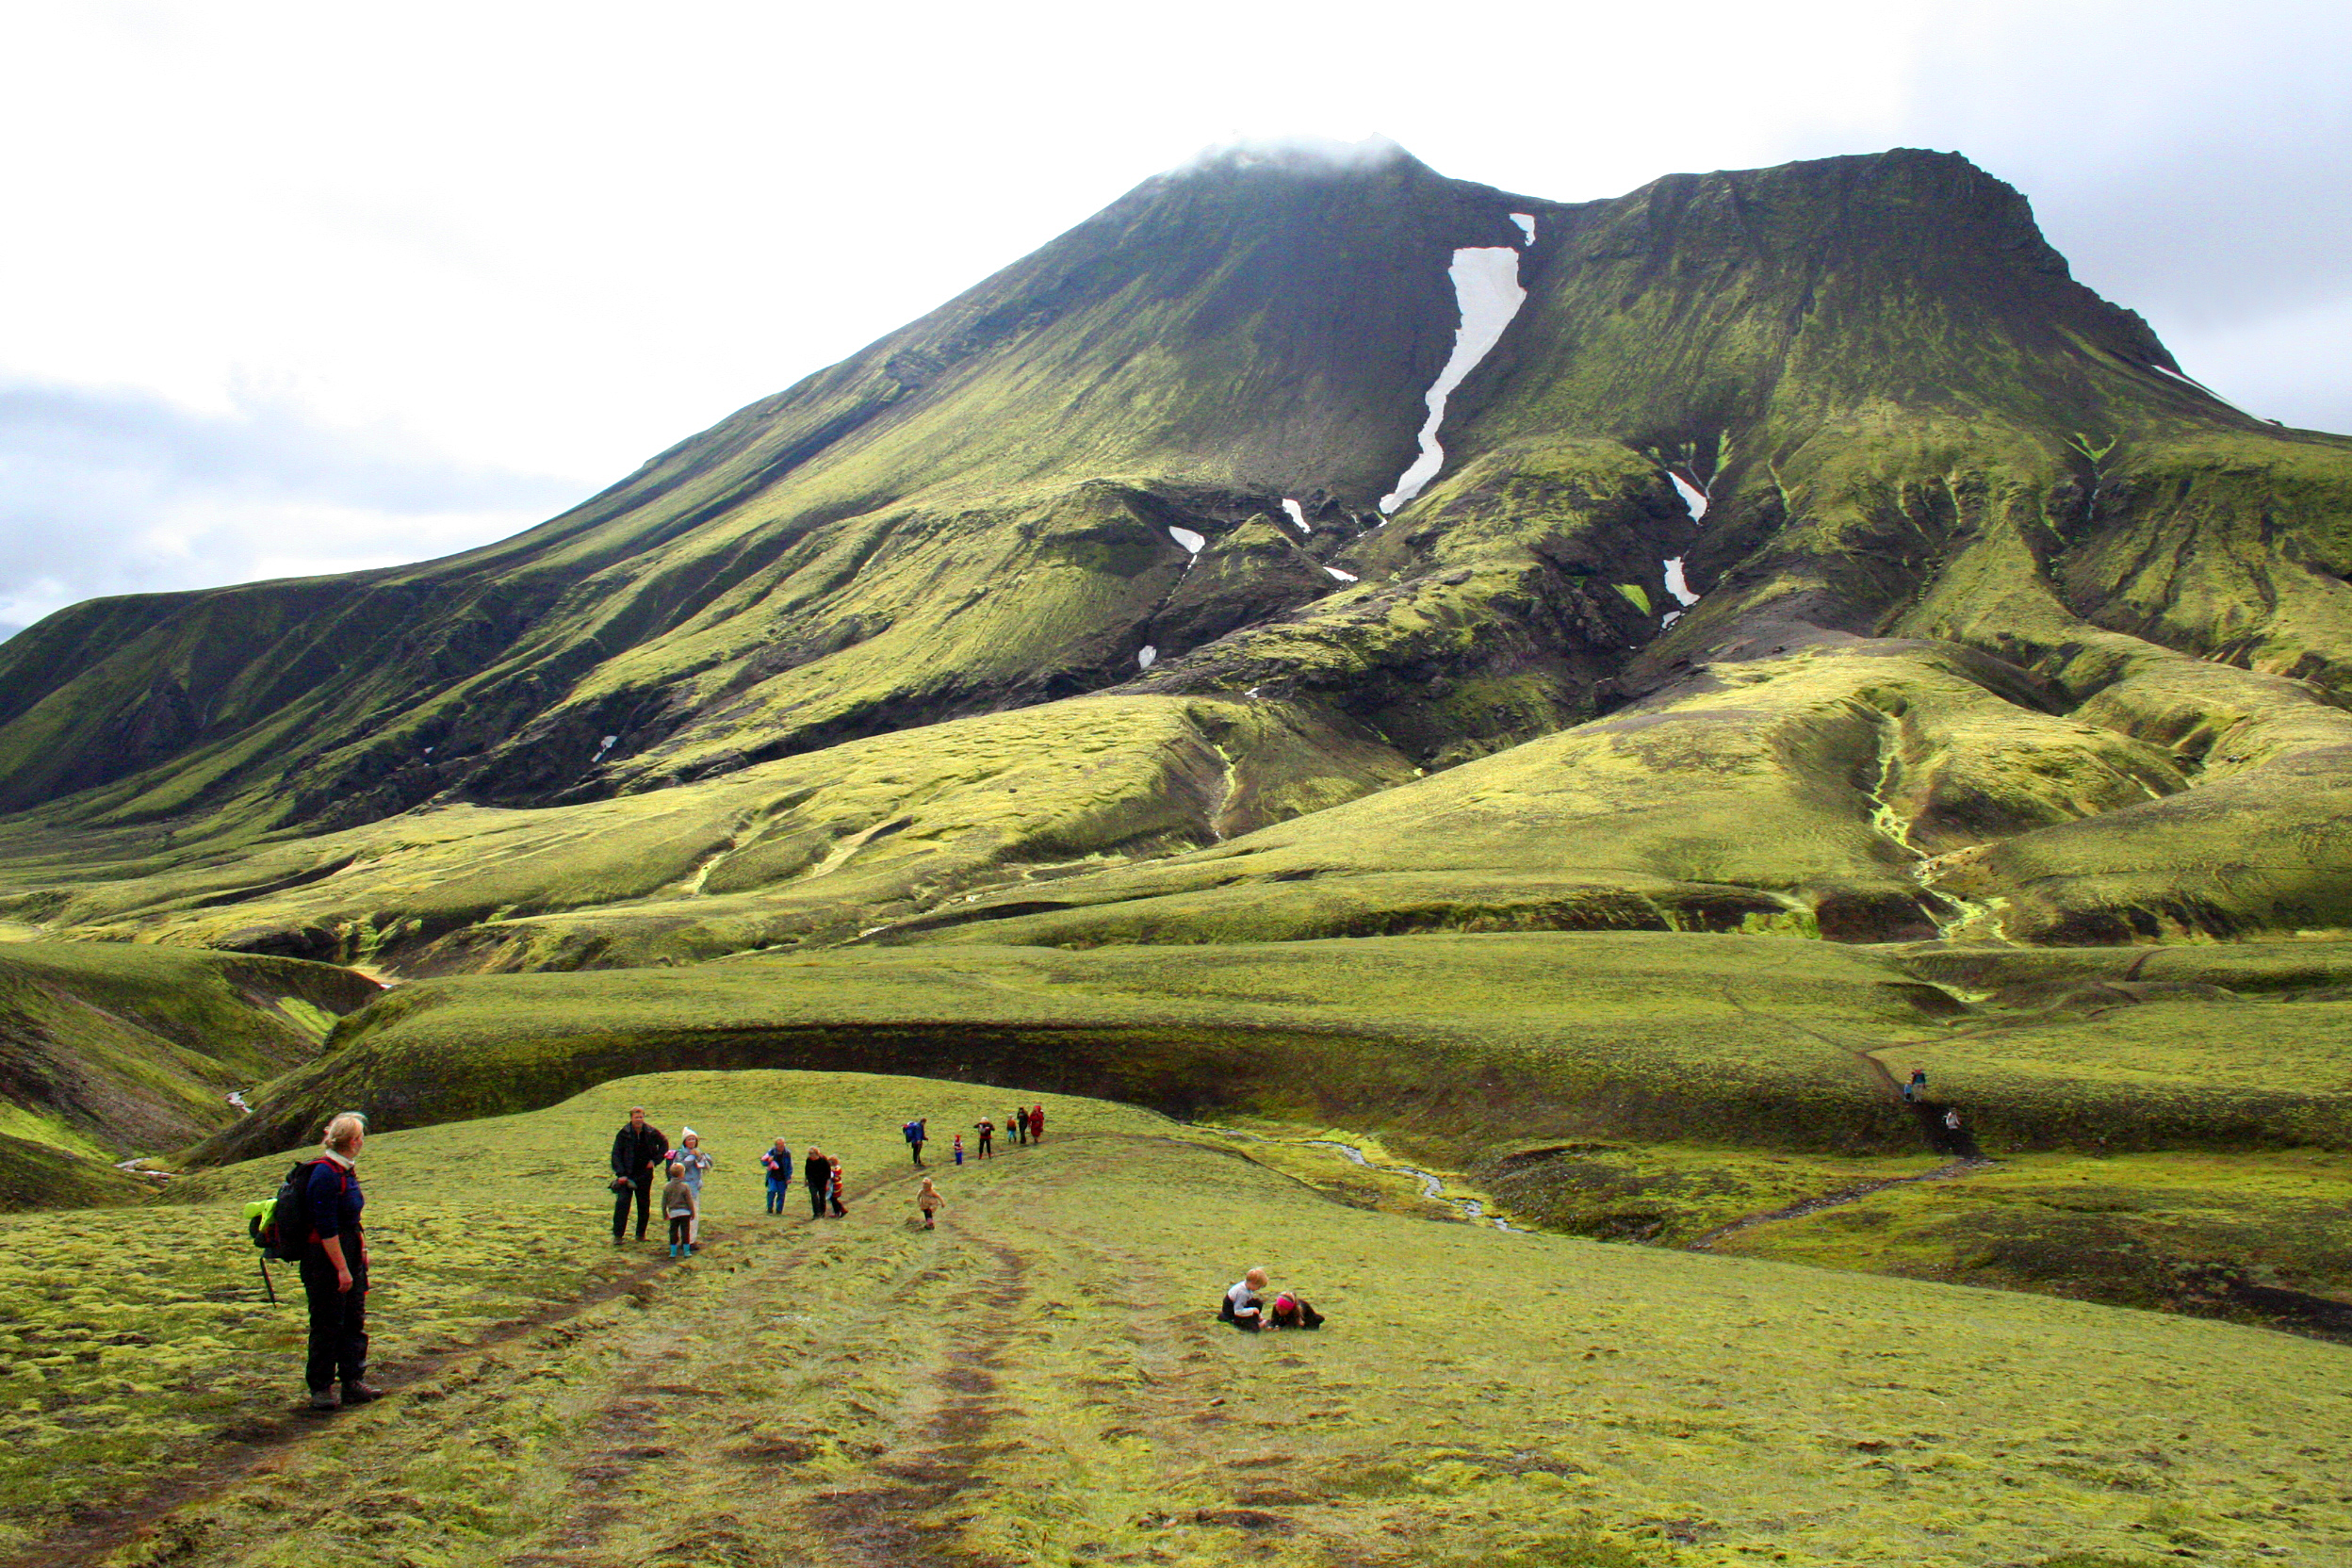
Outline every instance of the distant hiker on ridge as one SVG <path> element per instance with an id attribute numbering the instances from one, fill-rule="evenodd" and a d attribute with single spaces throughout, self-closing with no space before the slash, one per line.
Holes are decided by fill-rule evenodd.
<path id="1" fill-rule="evenodd" d="M 923 1167 L 923 1147 L 927 1138 L 927 1119 L 919 1119 L 905 1125 L 902 1131 L 905 1139 L 911 1149 L 913 1166 Z"/>
<path id="2" fill-rule="evenodd" d="M 774 1141 L 773 1148 L 761 1154 L 760 1163 L 765 1173 L 766 1213 L 779 1216 L 784 1211 L 784 1199 L 792 1179 L 793 1159 L 784 1138 L 779 1135 Z"/>
<path id="3" fill-rule="evenodd" d="M 368 1345 L 365 1303 L 369 1285 L 369 1258 L 360 1220 L 365 1200 L 354 1168 L 364 1143 L 365 1120 L 355 1113 L 342 1113 L 329 1121 L 319 1155 L 307 1163 L 303 1175 L 301 1224 L 307 1235 L 299 1267 L 308 1307 L 309 1333 L 305 1376 L 312 1408 L 325 1410 L 376 1399 L 381 1392 L 364 1380 Z"/>
<path id="4" fill-rule="evenodd" d="M 627 1124 L 616 1134 L 611 1156 L 615 1200 L 612 1232 L 615 1246 L 623 1242 L 632 1194 L 636 1210 L 636 1239 L 645 1240 L 652 1200 L 651 1191 L 655 1168 L 665 1162 L 670 1150 L 666 1135 L 648 1123 L 644 1106 L 630 1107 Z"/>
<path id="5" fill-rule="evenodd" d="M 804 1167 L 804 1179 L 811 1203 L 812 1218 L 822 1218 L 825 1210 L 825 1201 L 831 1180 L 831 1166 L 820 1150 L 813 1146 L 808 1149 Z"/>

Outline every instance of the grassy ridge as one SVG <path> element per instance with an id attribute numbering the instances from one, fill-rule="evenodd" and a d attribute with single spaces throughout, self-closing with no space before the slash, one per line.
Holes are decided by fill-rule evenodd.
<path id="1" fill-rule="evenodd" d="M 1970 1004 L 1905 967 L 1971 962 L 1980 982 L 2001 959 L 1752 938 L 1604 933 L 1445 936 L 1235 946 L 1120 947 L 1074 952 L 968 945 L 745 957 L 690 970 L 487 976 L 414 983 L 344 1023 L 318 1063 L 273 1083 L 216 1154 L 300 1142 L 320 1116 L 347 1102 L 370 1105 L 389 1127 L 527 1109 L 648 1065 L 879 1067 L 1115 1098 L 1184 1114 L 1213 1108 L 1355 1127 L 1455 1168 L 1506 1140 L 1601 1135 L 1908 1154 L 1919 1148 L 1916 1125 L 1889 1098 L 1882 1073 L 1924 1066 L 1987 1137 L 2010 1148 L 2344 1146 L 2345 1005 L 2298 990 L 2242 1001 L 2218 988 L 2050 997 L 2029 985 Z M 2246 956 L 2212 948 L 2226 971 Z"/>
<path id="2" fill-rule="evenodd" d="M 779 1540 L 808 1554 L 1145 1555 L 1176 1564 L 1223 1561 L 1267 1542 L 1279 1560 L 1708 1568 L 1766 1558 L 1801 1564 L 2149 1561 L 2179 1552 L 2318 1564 L 2352 1546 L 2352 1514 L 2303 1455 L 2352 1438 L 2342 1351 L 2303 1340 L 2074 1303 L 1417 1221 L 1328 1204 L 1296 1183 L 1127 1109 L 1052 1100 L 1045 1146 L 939 1175 L 950 1204 L 937 1233 L 915 1229 L 897 1122 L 927 1112 L 940 1127 L 1003 1109 L 969 1086 L 825 1073 L 686 1074 L 625 1081 L 531 1116 L 377 1136 L 367 1153 L 380 1264 L 380 1352 L 406 1387 L 389 1405 L 339 1417 L 282 1449 L 278 1476 L 235 1481 L 147 1522 L 129 1560 L 227 1565 L 382 1547 L 457 1565 L 554 1550 L 587 1565 L 681 1557 L 753 1560 Z M 171 1250 L 154 1299 L 72 1289 L 81 1238 L 11 1219 L 0 1296 L 15 1343 L 0 1480 L 15 1544 L 31 1544 L 61 1498 L 105 1505 L 196 1462 L 192 1440 L 223 1421 L 275 1425 L 296 1383 L 291 1315 L 251 1306 L 230 1206 L 270 1166 L 217 1175 L 139 1218 L 94 1216 L 89 1242 Z M 580 1316 L 471 1355 L 424 1356 L 611 1275 L 596 1175 L 611 1128 L 632 1101 L 705 1131 L 718 1155 L 706 1254 Z M 762 1218 L 747 1158 L 774 1132 L 848 1150 L 853 1179 L 880 1178 L 839 1224 Z M 1331 1315 L 1321 1335 L 1242 1340 L 1213 1323 L 1214 1296 L 1243 1265 L 1263 1260 Z"/>

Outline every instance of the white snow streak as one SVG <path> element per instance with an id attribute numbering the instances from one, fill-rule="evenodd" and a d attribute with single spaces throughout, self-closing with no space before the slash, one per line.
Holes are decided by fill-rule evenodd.
<path id="1" fill-rule="evenodd" d="M 617 735 L 607 735 L 602 738 L 599 749 L 591 760 L 592 765 L 596 762 L 600 761 L 602 758 L 616 743 L 618 739 Z"/>
<path id="2" fill-rule="evenodd" d="M 1303 533 L 1311 532 L 1312 529 L 1306 518 L 1300 502 L 1294 498 L 1286 498 L 1282 501 L 1282 506 L 1297 528 Z"/>
<path id="3" fill-rule="evenodd" d="M 2243 415 L 2247 412 L 2221 398 L 2209 387 L 2180 373 L 2151 363 L 2147 368 L 2176 381 L 2194 388 L 2212 400 Z"/>
<path id="4" fill-rule="evenodd" d="M 1153 663 L 1157 657 L 1156 645 L 1147 645 L 1139 649 L 1136 658 L 1139 668 L 1148 670 Z"/>
<path id="5" fill-rule="evenodd" d="M 1698 596 L 1690 591 L 1684 573 L 1683 558 L 1673 558 L 1662 561 L 1665 586 L 1670 594 L 1686 608 L 1697 601 Z"/>
<path id="6" fill-rule="evenodd" d="M 1672 628 L 1683 615 L 1684 612 L 1678 610 L 1666 612 L 1661 618 L 1660 625 L 1662 630 Z"/>
<path id="7" fill-rule="evenodd" d="M 1694 520 L 1704 519 L 1708 506 L 1708 497 L 1679 475 L 1669 471 L 1668 477 Z"/>
<path id="8" fill-rule="evenodd" d="M 1436 439 L 1448 397 L 1494 348 L 1527 296 L 1518 281 L 1518 251 L 1499 247 L 1458 249 L 1449 270 L 1461 315 L 1452 353 L 1424 399 L 1429 412 L 1419 436 L 1421 454 L 1398 480 L 1396 490 L 1380 498 L 1380 511 L 1390 514 L 1415 497 L 1441 469 L 1445 452 Z"/>
<path id="9" fill-rule="evenodd" d="M 1168 531 L 1173 540 L 1192 555 L 1197 556 L 1204 547 L 1206 541 L 1203 535 L 1191 530 L 1172 527 Z"/>
<path id="10" fill-rule="evenodd" d="M 1513 213 L 1509 215 L 1511 220 L 1523 230 L 1526 236 L 1526 243 L 1532 244 L 1536 237 L 1536 220 L 1532 215 L 1522 213 Z"/>
<path id="11" fill-rule="evenodd" d="M 1361 580 L 1358 576 L 1334 567 L 1326 566 L 1322 568 L 1333 579 L 1346 582 L 1355 582 Z"/>

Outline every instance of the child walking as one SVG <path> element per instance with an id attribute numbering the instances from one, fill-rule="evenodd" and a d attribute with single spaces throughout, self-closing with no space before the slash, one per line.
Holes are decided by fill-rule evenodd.
<path id="1" fill-rule="evenodd" d="M 926 1176 L 915 1200 L 923 1216 L 923 1228 L 935 1229 L 934 1218 L 937 1212 L 943 1208 L 943 1199 L 936 1188 L 932 1178 Z"/>
<path id="2" fill-rule="evenodd" d="M 954 1164 L 960 1167 L 964 1162 L 964 1147 L 962 1135 L 958 1133 L 954 1135 L 953 1148 L 953 1154 Z"/>
<path id="3" fill-rule="evenodd" d="M 698 1219 L 704 1175 L 715 1163 L 711 1156 L 701 1151 L 699 1134 L 688 1126 L 683 1132 L 679 1148 L 672 1153 L 672 1160 L 683 1168 L 683 1178 L 693 1190 L 694 1199 L 694 1213 L 689 1228 L 689 1250 L 698 1243 Z"/>
<path id="4" fill-rule="evenodd" d="M 829 1196 L 831 1215 L 838 1217 L 846 1216 L 846 1210 L 843 1200 L 843 1177 L 841 1160 L 837 1157 L 829 1157 Z"/>
<path id="5" fill-rule="evenodd" d="M 698 1210 L 698 1198 L 694 1189 L 684 1178 L 684 1166 L 674 1161 L 668 1167 L 668 1181 L 663 1193 L 663 1211 L 669 1222 L 669 1254 L 673 1259 L 693 1253 L 692 1228 Z"/>

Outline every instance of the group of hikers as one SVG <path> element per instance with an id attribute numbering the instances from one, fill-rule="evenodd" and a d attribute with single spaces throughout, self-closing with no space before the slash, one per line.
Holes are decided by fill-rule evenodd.
<path id="1" fill-rule="evenodd" d="M 637 1241 L 645 1240 L 658 1177 L 667 1177 L 660 1191 L 660 1212 L 668 1224 L 670 1256 L 693 1256 L 698 1247 L 704 1177 L 716 1164 L 692 1127 L 685 1129 L 677 1148 L 648 1120 L 644 1106 L 632 1106 L 626 1124 L 615 1135 L 611 1154 L 613 1245 L 625 1244 L 633 1207 Z M 810 1203 L 812 1219 L 846 1217 L 841 1160 L 811 1146 L 796 1168 Z M 784 1136 L 777 1136 L 759 1159 L 765 1177 L 766 1214 L 782 1215 L 794 1180 L 796 1163 Z M 1004 1126 L 1021 1146 L 1043 1141 L 1045 1112 L 1041 1102 L 1008 1115 Z M 926 1229 L 936 1229 L 936 1216 L 946 1206 L 931 1177 L 925 1177 L 915 1200 Z M 928 1118 L 919 1118 L 901 1128 L 916 1167 L 923 1167 Z M 996 1121 L 986 1117 L 976 1123 L 976 1157 L 992 1157 Z M 966 1159 L 961 1133 L 954 1136 L 953 1159 L 959 1167 Z"/>
<path id="2" fill-rule="evenodd" d="M 1008 1115 L 1004 1125 L 1008 1136 L 1019 1145 L 1037 1144 L 1043 1140 L 1045 1115 L 1041 1102 L 1025 1111 L 1018 1106 Z M 927 1129 L 927 1117 L 910 1121 L 902 1128 L 902 1135 L 910 1148 L 914 1166 L 923 1167 L 923 1148 L 931 1140 Z M 991 1119 L 985 1117 L 973 1126 L 977 1136 L 974 1158 L 993 1157 L 993 1140 L 999 1125 Z M 962 1133 L 953 1135 L 952 1158 L 957 1167 L 965 1163 L 966 1153 Z"/>
<path id="3" fill-rule="evenodd" d="M 328 1120 L 321 1149 L 296 1164 L 271 1209 L 275 1225 L 286 1228 L 305 1294 L 310 1322 L 305 1377 L 313 1409 L 326 1410 L 375 1400 L 383 1392 L 367 1381 L 369 1258 L 361 1220 L 365 1200 L 356 1168 L 368 1127 L 364 1116 L 347 1111 Z M 613 1140 L 611 1154 L 613 1244 L 624 1244 L 632 1207 L 637 1240 L 645 1240 L 658 1175 L 666 1176 L 659 1196 L 672 1258 L 693 1255 L 698 1245 L 704 1178 L 717 1164 L 690 1126 L 674 1149 L 642 1106 L 632 1106 Z M 807 1190 L 813 1218 L 845 1217 L 841 1160 L 812 1147 L 798 1164 L 781 1135 L 760 1156 L 770 1215 L 781 1215 L 796 1172 Z M 1294 1292 L 1268 1293 L 1266 1271 L 1254 1267 L 1220 1299 L 1219 1316 L 1242 1330 L 1317 1328 L 1324 1318 Z M 1021 1146 L 1042 1141 L 1045 1111 L 1041 1103 L 1006 1117 L 1004 1128 Z M 927 1230 L 946 1205 L 931 1176 L 924 1175 L 914 1202 Z M 921 1167 L 928 1119 L 917 1119 L 902 1130 Z M 991 1157 L 997 1123 L 987 1118 L 975 1124 L 978 1157 Z M 955 1135 L 955 1162 L 963 1164 L 962 1135 Z"/>

